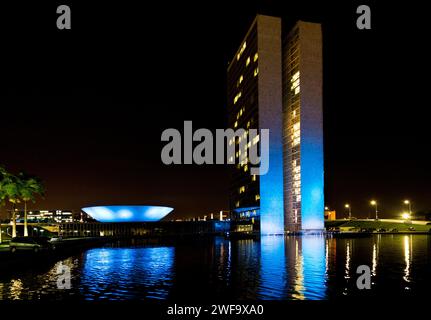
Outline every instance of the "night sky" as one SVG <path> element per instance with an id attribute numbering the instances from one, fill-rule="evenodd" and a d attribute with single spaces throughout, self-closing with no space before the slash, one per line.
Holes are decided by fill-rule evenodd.
<path id="1" fill-rule="evenodd" d="M 282 17 L 287 27 L 298 19 L 322 23 L 324 40 L 325 204 L 344 214 L 344 202 L 351 203 L 353 216 L 366 217 L 372 210 L 368 203 L 373 197 L 379 201 L 381 217 L 391 217 L 403 210 L 402 199 L 412 199 L 414 211 L 431 209 L 431 189 L 428 151 L 429 147 L 428 84 L 429 49 L 424 43 L 429 37 L 426 12 L 409 1 L 402 7 L 374 2 L 286 1 L 201 1 L 198 5 L 189 1 L 145 2 L 141 6 L 125 1 L 109 4 L 102 1 L 92 3 L 72 1 L 7 5 L 1 3 L 0 20 L 2 58 L 0 99 L 1 115 L 0 164 L 14 172 L 23 171 L 37 175 L 45 181 L 47 192 L 45 200 L 39 200 L 32 208 L 78 210 L 83 206 L 109 204 L 157 204 L 175 206 L 175 217 L 202 215 L 228 208 L 229 169 L 221 165 L 194 165 L 166 166 L 161 163 L 160 152 L 164 144 L 160 140 L 161 131 L 170 127 L 182 129 L 184 120 L 192 120 L 194 127 L 224 128 L 227 122 L 226 97 L 226 67 L 257 12 Z M 56 6 L 69 3 L 72 10 L 72 31 L 56 30 Z M 356 25 L 356 6 L 367 3 L 372 8 L 372 30 L 357 30 Z"/>

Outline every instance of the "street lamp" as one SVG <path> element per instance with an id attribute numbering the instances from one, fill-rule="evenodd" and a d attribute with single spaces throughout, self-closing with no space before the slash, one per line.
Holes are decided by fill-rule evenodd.
<path id="1" fill-rule="evenodd" d="M 348 210 L 349 215 L 348 216 L 350 221 L 351 219 L 351 208 L 349 204 L 345 204 L 345 208 L 349 209 Z"/>
<path id="2" fill-rule="evenodd" d="M 410 220 L 411 218 L 410 214 L 406 213 L 403 213 L 402 216 L 403 219 L 406 220 Z"/>
<path id="3" fill-rule="evenodd" d="M 378 209 L 377 202 L 374 200 L 373 200 L 369 203 L 373 206 L 375 206 L 375 219 L 378 220 Z"/>
<path id="4" fill-rule="evenodd" d="M 408 211 L 411 216 L 412 212 L 411 207 L 411 202 L 408 200 L 404 200 L 404 204 L 407 205 L 408 205 L 409 211 Z"/>

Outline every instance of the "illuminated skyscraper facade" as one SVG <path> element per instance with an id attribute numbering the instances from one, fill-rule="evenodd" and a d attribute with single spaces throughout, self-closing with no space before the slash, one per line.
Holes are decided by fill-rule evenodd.
<path id="1" fill-rule="evenodd" d="M 259 232 L 265 234 L 278 234 L 284 232 L 283 199 L 283 161 L 282 138 L 282 61 L 281 22 L 279 18 L 258 15 L 254 21 L 245 38 L 228 68 L 228 95 L 229 127 L 235 129 L 242 128 L 246 130 L 245 136 L 237 138 L 235 142 L 239 147 L 241 139 L 248 138 L 249 129 L 269 128 L 269 171 L 264 175 L 250 175 L 250 165 L 247 161 L 247 151 L 251 145 L 260 144 L 259 136 L 248 142 L 244 149 L 236 152 L 237 164 L 232 173 L 232 180 L 230 192 L 230 198 L 235 230 Z"/>
<path id="2" fill-rule="evenodd" d="M 241 128 L 245 129 L 245 134 L 227 143 L 236 143 L 236 164 L 232 171 L 230 194 L 233 230 L 245 232 L 259 232 L 263 234 L 281 234 L 287 231 L 297 231 L 323 228 L 323 152 L 321 108 L 321 38 L 306 39 L 310 34 L 301 33 L 304 24 L 306 31 L 311 24 L 320 31 L 320 25 L 299 22 L 283 42 L 281 18 L 258 15 L 251 26 L 228 68 L 228 125 L 235 130 Z M 263 175 L 250 175 L 250 164 L 247 160 L 248 151 L 251 145 L 260 144 L 259 138 L 248 139 L 250 129 L 269 129 L 269 171 Z M 319 79 L 309 81 L 309 77 L 313 77 L 313 70 L 308 70 L 306 65 L 314 56 L 320 70 Z M 320 41 L 315 46 L 316 52 L 306 46 L 316 40 Z M 242 151 L 239 147 L 242 139 L 249 140 Z M 315 201 L 304 206 L 304 199 Z M 301 162 L 310 173 L 304 173 Z M 309 94 L 316 98 L 308 97 L 308 91 L 317 89 Z M 308 218 L 316 220 L 310 224 Z M 306 43 L 302 47 L 302 37 Z M 307 53 L 304 57 L 301 50 Z M 313 140 L 316 144 L 311 146 Z"/>
<path id="3" fill-rule="evenodd" d="M 284 185 L 285 227 L 286 231 L 310 231 L 323 229 L 324 207 L 323 128 L 322 101 L 322 40 L 320 24 L 299 21 L 288 34 L 284 41 L 283 48 L 283 117 Z"/>

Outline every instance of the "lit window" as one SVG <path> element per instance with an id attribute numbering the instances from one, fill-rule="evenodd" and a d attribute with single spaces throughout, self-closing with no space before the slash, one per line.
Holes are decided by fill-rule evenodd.
<path id="1" fill-rule="evenodd" d="M 238 54 L 237 55 L 237 60 L 239 60 L 242 54 L 246 48 L 246 42 L 244 42 Z"/>
<path id="2" fill-rule="evenodd" d="M 258 194 L 255 195 L 255 200 L 258 201 L 256 200 L 260 200 L 260 195 Z"/>
<path id="3" fill-rule="evenodd" d="M 236 121 L 235 120 L 234 127 L 235 129 L 238 125 L 238 122 Z"/>
<path id="4" fill-rule="evenodd" d="M 295 95 L 299 93 L 300 91 L 300 80 L 299 78 L 300 74 L 298 70 L 292 77 L 291 80 L 292 85 L 291 86 L 291 90 L 294 91 Z"/>
<path id="5" fill-rule="evenodd" d="M 253 61 L 256 62 L 258 59 L 258 53 L 255 53 Z"/>
<path id="6" fill-rule="evenodd" d="M 259 70 L 257 67 L 254 71 L 254 77 L 256 77 L 258 75 L 259 71 Z"/>
<path id="7" fill-rule="evenodd" d="M 252 175 L 252 181 L 256 181 L 256 175 Z"/>
<path id="8" fill-rule="evenodd" d="M 250 126 L 250 121 L 248 121 L 247 124 L 247 128 L 251 127 Z"/>
<path id="9" fill-rule="evenodd" d="M 245 186 L 241 186 L 239 189 L 239 192 L 240 194 L 245 192 Z"/>
<path id="10" fill-rule="evenodd" d="M 298 122 L 293 125 L 293 131 L 292 136 L 293 142 L 293 146 L 300 144 L 300 122 Z"/>
<path id="11" fill-rule="evenodd" d="M 238 81 L 237 87 L 238 86 L 243 82 L 243 75 L 241 75 Z"/>
<path id="12" fill-rule="evenodd" d="M 244 167 L 244 172 L 247 172 L 248 171 L 248 167 L 247 163 Z"/>
<path id="13" fill-rule="evenodd" d="M 234 103 L 235 105 L 240 97 L 241 97 L 242 93 L 243 92 L 239 92 L 235 97 L 234 99 Z"/>
<path id="14" fill-rule="evenodd" d="M 250 63 L 250 59 L 251 60 L 249 56 L 246 61 L 246 65 L 247 67 Z"/>
<path id="15" fill-rule="evenodd" d="M 239 207 L 240 203 L 238 200 L 235 204 L 235 207 Z"/>

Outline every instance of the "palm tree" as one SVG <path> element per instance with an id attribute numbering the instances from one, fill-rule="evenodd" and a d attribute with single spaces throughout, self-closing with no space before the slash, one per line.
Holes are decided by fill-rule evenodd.
<path id="1" fill-rule="evenodd" d="M 31 176 L 21 173 L 19 175 L 20 184 L 19 185 L 19 195 L 21 199 L 24 203 L 24 237 L 28 236 L 27 213 L 27 202 L 30 201 L 35 202 L 35 196 L 38 195 L 43 196 L 44 192 L 44 188 L 42 182 L 36 177 Z"/>
<path id="2" fill-rule="evenodd" d="M 4 198 L 8 200 L 12 205 L 12 237 L 16 237 L 16 204 L 20 203 L 20 187 L 21 183 L 18 177 L 6 172 L 2 179 L 2 189 L 4 193 Z"/>
<path id="3" fill-rule="evenodd" d="M 0 165 L 0 207 L 4 206 L 6 197 L 6 193 L 4 190 L 3 186 L 3 182 L 4 176 L 8 175 L 7 174 L 7 171 L 2 167 Z M 1 218 L 0 221 L 0 245 L 2 242 L 2 233 Z"/>

